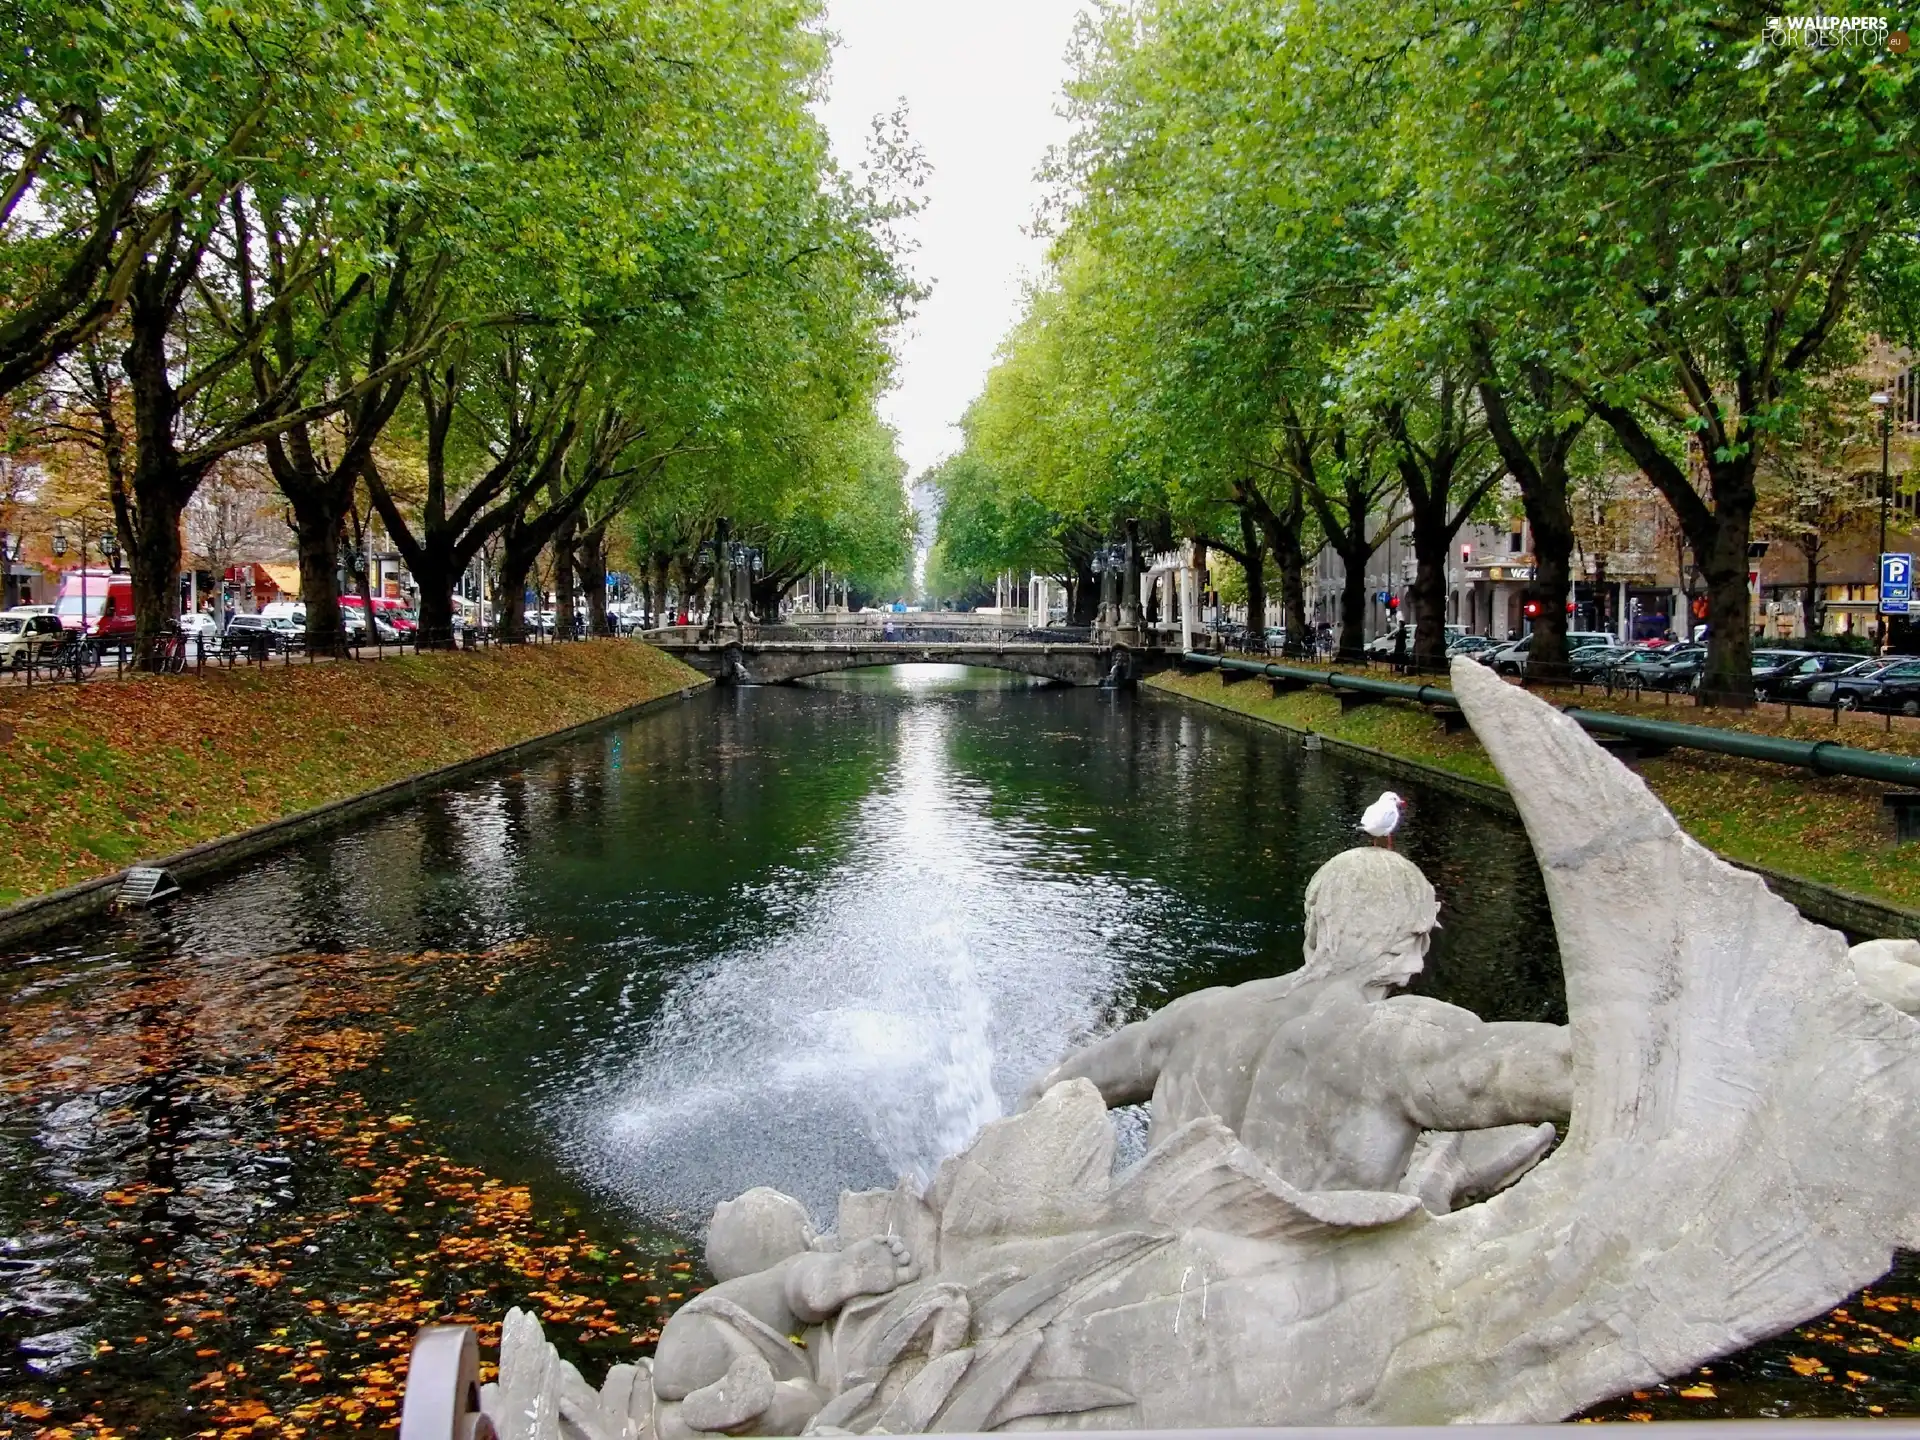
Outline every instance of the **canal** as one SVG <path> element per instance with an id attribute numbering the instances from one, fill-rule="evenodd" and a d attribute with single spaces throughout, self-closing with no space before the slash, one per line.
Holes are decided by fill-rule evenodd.
<path id="1" fill-rule="evenodd" d="M 407 1342 L 426 1320 L 467 1319 L 492 1343 L 507 1305 L 530 1304 L 590 1377 L 650 1346 L 666 1314 L 701 1285 L 697 1235 L 714 1201 L 759 1183 L 787 1189 L 826 1216 L 838 1191 L 924 1175 L 1074 1042 L 1194 989 L 1287 970 L 1299 964 L 1301 894 L 1314 868 L 1354 840 L 1358 812 L 1389 783 L 1363 767 L 1240 722 L 1158 699 L 1043 687 L 987 672 L 912 666 L 786 687 L 719 691 L 235 871 L 151 913 L 72 927 L 4 959 L 0 1060 L 0 1429 L 157 1435 L 374 1433 L 395 1423 Z M 1418 989 L 1498 1019 L 1564 1019 L 1553 933 L 1538 875 L 1517 822 L 1438 792 L 1391 781 L 1412 803 L 1400 843 L 1440 891 L 1444 925 Z M 1920 1408 L 1915 1277 L 1905 1265 L 1826 1318 L 1683 1380 L 1600 1407 L 1603 1418 L 1909 1414 Z M 1122 1141 L 1138 1150 L 1145 1125 L 1123 1112 Z"/>

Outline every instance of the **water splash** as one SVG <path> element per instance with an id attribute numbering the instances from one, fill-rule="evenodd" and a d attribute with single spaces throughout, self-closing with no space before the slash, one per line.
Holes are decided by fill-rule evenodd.
<path id="1" fill-rule="evenodd" d="M 787 921 L 779 931 L 715 957 L 676 985 L 639 1040 L 637 1053 L 556 1118 L 574 1164 L 638 1212 L 690 1229 L 702 1226 L 714 1203 L 760 1183 L 784 1189 L 829 1223 L 840 1189 L 891 1185 L 903 1174 L 922 1184 L 1058 1056 L 1067 1039 L 1095 1025 L 1112 1001 L 1121 968 L 1106 937 L 1124 932 L 1136 901 L 1125 888 L 1092 872 L 1064 878 L 1059 862 L 1074 840 L 989 811 L 990 793 L 953 763 L 953 712 L 931 701 L 901 712 L 890 774 L 857 810 L 844 858 L 823 886 L 803 894 L 752 897 Z"/>
<path id="2" fill-rule="evenodd" d="M 1004 1113 L 993 1083 L 992 1008 L 973 963 L 965 937 L 948 921 L 940 921 L 928 928 L 924 953 L 940 962 L 928 970 L 939 998 L 938 1009 L 929 1014 L 927 1093 L 917 1096 L 913 1086 L 885 1098 L 872 1124 L 875 1141 L 891 1168 L 914 1179 L 923 1189 L 931 1180 L 940 1160 L 963 1149 L 983 1125 Z"/>

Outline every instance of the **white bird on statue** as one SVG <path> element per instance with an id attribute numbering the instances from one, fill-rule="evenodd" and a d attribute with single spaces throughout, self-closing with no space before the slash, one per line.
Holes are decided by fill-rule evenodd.
<path id="1" fill-rule="evenodd" d="M 1387 849 L 1392 849 L 1392 838 L 1406 807 L 1406 801 L 1395 792 L 1386 791 L 1363 812 L 1358 828 L 1374 839 L 1376 844 L 1384 843 Z"/>

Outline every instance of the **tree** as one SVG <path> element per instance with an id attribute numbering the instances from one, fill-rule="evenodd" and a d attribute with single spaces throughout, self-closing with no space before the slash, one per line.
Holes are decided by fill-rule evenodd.
<path id="1" fill-rule="evenodd" d="M 1413 531 L 1416 571 L 1412 597 L 1415 612 L 1414 663 L 1424 673 L 1440 673 L 1446 665 L 1445 609 L 1449 558 L 1455 534 L 1480 511 L 1504 470 L 1492 460 L 1494 448 L 1476 404 L 1473 385 L 1460 368 L 1442 366 L 1407 387 L 1409 398 L 1387 402 L 1382 412 Z"/>
<path id="2" fill-rule="evenodd" d="M 67 0 L 23 0 L 8 10 L 8 100 L 0 115 L 0 397 L 103 334 L 125 305 L 143 256 L 182 217 L 218 200 L 247 173 L 269 116 L 295 92 L 310 41 L 337 21 L 318 6 L 296 12 L 246 1 L 206 8 L 170 0 L 104 0 L 83 6 Z"/>
<path id="3" fill-rule="evenodd" d="M 1842 380 L 1815 388 L 1763 462 L 1757 480 L 1756 529 L 1795 547 L 1805 564 L 1802 616 L 1808 635 L 1820 634 L 1824 627 L 1819 590 L 1820 567 L 1835 542 L 1874 509 L 1880 476 L 1876 468 L 1859 463 L 1876 438 L 1879 416 L 1864 400 L 1864 387 L 1857 382 Z"/>
<path id="4" fill-rule="evenodd" d="M 186 509 L 184 524 L 186 544 L 218 578 L 248 553 L 285 542 L 284 503 L 267 472 L 263 456 L 236 451 L 217 463 Z"/>
<path id="5" fill-rule="evenodd" d="M 785 597 L 806 574 L 821 566 L 832 570 L 865 594 L 901 598 L 909 586 L 915 528 L 904 484 L 906 467 L 897 454 L 895 432 L 865 412 L 845 418 L 806 452 L 789 455 L 796 481 L 771 498 L 772 508 L 762 513 L 740 512 L 738 535 L 761 550 L 761 568 L 750 584 L 754 608 L 763 620 L 774 620 Z"/>
<path id="6" fill-rule="evenodd" d="M 1827 51 L 1768 43 L 1761 7 L 1708 7 L 1658 0 L 1622 5 L 1573 4 L 1505 10 L 1397 7 L 1389 20 L 1418 26 L 1423 42 L 1399 52 L 1415 73 L 1401 134 L 1419 140 L 1415 160 L 1433 282 L 1457 311 L 1490 328 L 1520 367 L 1542 367 L 1607 427 L 1673 509 L 1707 581 L 1711 644 L 1702 696 L 1742 704 L 1752 697 L 1746 563 L 1760 464 L 1808 382 L 1847 358 L 1865 258 L 1888 233 L 1911 233 L 1915 222 L 1913 68 L 1891 54 L 1841 46 Z"/>
<path id="7" fill-rule="evenodd" d="M 460 344 L 416 382 L 421 422 L 416 462 L 421 472 L 420 501 L 409 516 L 400 503 L 404 488 L 391 482 L 387 472 L 392 453 L 370 453 L 361 465 L 371 501 L 420 590 L 419 630 L 427 643 L 451 644 L 453 633 L 453 590 L 459 577 L 549 478 L 575 436 L 585 379 L 578 354 L 550 355 L 544 367 L 509 332 L 494 338 L 481 352 Z M 475 373 L 484 369 L 493 372 L 492 395 L 499 403 L 488 411 L 462 404 L 481 391 Z"/>

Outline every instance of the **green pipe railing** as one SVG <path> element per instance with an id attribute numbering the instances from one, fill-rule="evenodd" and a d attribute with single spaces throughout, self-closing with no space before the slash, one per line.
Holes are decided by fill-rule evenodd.
<path id="1" fill-rule="evenodd" d="M 1817 774 L 1839 775 L 1920 788 L 1920 758 L 1850 747 L 1831 741 L 1806 742 L 1710 727 L 1578 709 L 1564 709 L 1563 713 L 1587 730 L 1671 748 L 1684 748 L 1806 768 Z M 1323 685 L 1335 691 L 1405 700 L 1433 707 L 1459 710 L 1458 701 L 1451 691 L 1439 686 L 1386 681 L 1364 676 L 1213 655 L 1203 652 L 1184 652 L 1183 664 L 1305 684 Z"/>

